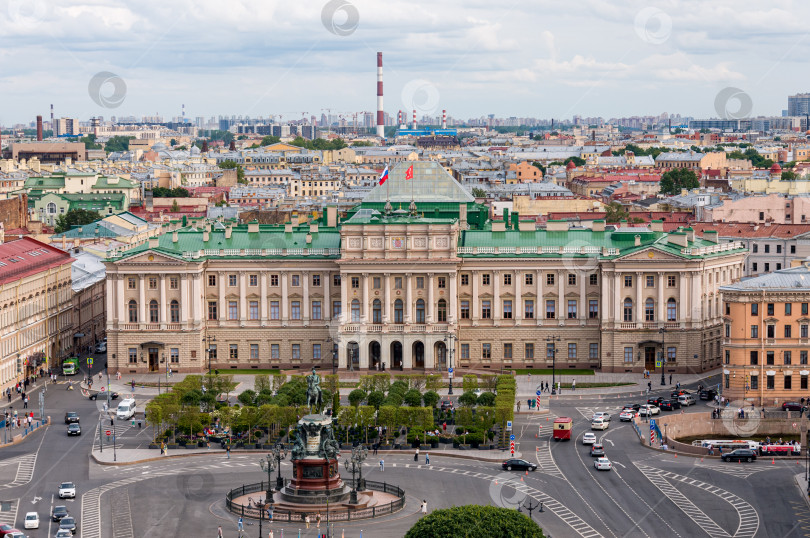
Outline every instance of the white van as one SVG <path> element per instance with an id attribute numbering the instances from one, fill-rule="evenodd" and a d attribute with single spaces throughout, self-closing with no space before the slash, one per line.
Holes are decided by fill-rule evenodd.
<path id="1" fill-rule="evenodd" d="M 119 403 L 117 410 L 116 417 L 121 420 L 127 420 L 131 418 L 135 415 L 136 411 L 136 403 L 134 399 L 126 399 Z"/>
<path id="2" fill-rule="evenodd" d="M 690 394 L 686 394 L 684 395 L 680 395 L 678 398 L 679 403 L 683 406 L 688 406 L 693 405 L 697 404 L 696 403 L 695 397 Z"/>

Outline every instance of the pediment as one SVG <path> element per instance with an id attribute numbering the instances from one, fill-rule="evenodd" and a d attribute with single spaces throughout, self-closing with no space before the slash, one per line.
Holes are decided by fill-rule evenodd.
<path id="1" fill-rule="evenodd" d="M 670 253 L 659 250 L 653 247 L 650 247 L 637 252 L 635 252 L 626 256 L 620 256 L 615 260 L 628 261 L 683 261 L 684 257 L 677 256 Z"/>
<path id="2" fill-rule="evenodd" d="M 186 265 L 187 261 L 167 254 L 151 250 L 148 250 L 140 254 L 120 260 L 115 264 L 120 266 L 133 265 L 149 265 L 151 264 L 164 265 L 168 264 L 173 265 Z"/>

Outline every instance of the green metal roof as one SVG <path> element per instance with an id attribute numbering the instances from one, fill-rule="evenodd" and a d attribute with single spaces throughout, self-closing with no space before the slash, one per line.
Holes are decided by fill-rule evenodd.
<path id="1" fill-rule="evenodd" d="M 24 189 L 43 190 L 50 190 L 64 188 L 65 184 L 65 180 L 64 176 L 52 176 L 48 177 L 30 177 L 24 182 Z"/>
<path id="2" fill-rule="evenodd" d="M 99 176 L 98 180 L 95 183 L 92 188 L 95 189 L 131 189 L 136 188 L 136 184 L 132 181 L 120 177 L 117 179 L 117 183 L 110 183 L 109 180 L 110 178 L 106 176 Z"/>

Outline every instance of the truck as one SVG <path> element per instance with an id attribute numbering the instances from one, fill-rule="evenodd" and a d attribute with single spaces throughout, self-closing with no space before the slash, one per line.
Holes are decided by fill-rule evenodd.
<path id="1" fill-rule="evenodd" d="M 79 371 L 79 357 L 72 357 L 67 359 L 63 363 L 63 375 L 76 375 Z"/>

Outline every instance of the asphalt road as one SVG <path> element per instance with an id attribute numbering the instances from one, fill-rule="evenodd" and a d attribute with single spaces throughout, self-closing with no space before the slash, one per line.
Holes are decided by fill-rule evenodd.
<path id="1" fill-rule="evenodd" d="M 401 536 L 419 518 L 419 502 L 426 499 L 429 509 L 472 503 L 512 507 L 543 502 L 543 513 L 534 510 L 533 516 L 550 536 L 610 537 L 639 536 L 797 537 L 810 535 L 810 511 L 792 479 L 805 468 L 792 460 L 774 464 L 764 459 L 751 464 L 727 464 L 644 449 L 631 425 L 617 421 L 620 404 L 643 399 L 590 397 L 559 399 L 552 404 L 551 415 L 575 418 L 572 442 L 550 442 L 551 427 L 545 416 L 517 415 L 514 431 L 522 453 L 540 466 L 535 473 L 503 472 L 498 463 L 450 458 L 431 453 L 431 465 L 415 464 L 410 453 L 385 455 L 385 472 L 379 471 L 378 458 L 370 457 L 364 468 L 365 478 L 392 482 L 407 490 L 407 506 L 402 512 L 383 518 L 335 525 L 337 536 Z M 101 466 L 88 459 L 104 401 L 93 402 L 59 384 L 47 390 L 46 411 L 55 424 L 0 452 L 0 521 L 21 526 L 26 511 L 38 511 L 43 527 L 26 532 L 32 537 L 54 536 L 55 528 L 48 519 L 60 481 L 71 480 L 77 484 L 77 500 L 62 502 L 79 521 L 81 538 L 165 536 L 216 536 L 217 526 L 222 524 L 226 537 L 236 537 L 236 518 L 224 510 L 224 492 L 234 487 L 264 479 L 256 454 L 233 453 L 229 461 L 221 451 L 213 450 L 208 457 L 172 459 L 122 467 Z M 590 416 L 596 410 L 615 413 L 609 430 L 598 433 L 615 468 L 608 472 L 595 471 L 588 447 L 581 445 L 582 434 L 589 430 Z M 63 419 L 65 409 L 80 412 L 83 436 L 67 438 Z M 148 433 L 131 428 L 131 424 L 116 424 L 116 432 L 124 439 L 148 438 Z M 299 525 L 272 524 L 275 535 L 298 536 Z M 246 536 L 258 537 L 258 524 L 246 526 Z M 301 536 L 318 536 L 314 528 L 301 529 Z M 705 411 L 705 401 L 686 412 Z M 291 464 L 284 462 L 281 473 L 289 476 Z"/>

